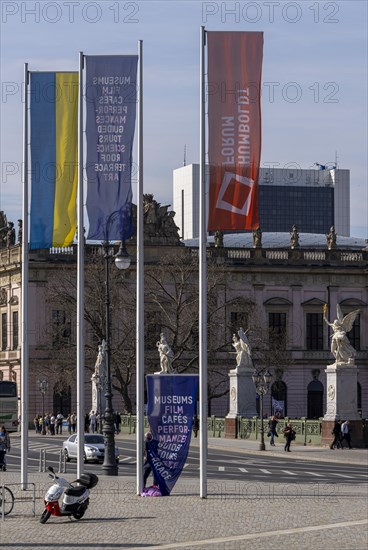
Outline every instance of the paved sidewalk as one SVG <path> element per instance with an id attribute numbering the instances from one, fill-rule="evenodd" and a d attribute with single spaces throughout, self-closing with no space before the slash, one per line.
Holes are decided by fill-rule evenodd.
<path id="1" fill-rule="evenodd" d="M 65 518 L 51 518 L 45 526 L 38 521 L 43 508 L 42 498 L 50 484 L 47 474 L 30 474 L 29 481 L 36 484 L 36 517 L 32 516 L 31 502 L 20 502 L 24 495 L 19 486 L 11 486 L 17 498 L 13 512 L 2 522 L 0 516 L 0 545 L 8 549 L 97 549 L 146 549 L 175 550 L 179 549 L 244 550 L 270 550 L 279 547 L 297 548 L 301 550 L 325 550 L 331 548 L 346 550 L 366 550 L 368 542 L 368 495 L 367 484 L 300 483 L 291 481 L 283 483 L 255 482 L 245 476 L 243 481 L 230 481 L 219 478 L 215 481 L 209 481 L 207 500 L 199 497 L 199 475 L 195 478 L 180 477 L 171 497 L 149 498 L 137 497 L 135 479 L 120 475 L 115 478 L 100 476 L 99 484 L 91 492 L 91 503 L 85 517 L 79 523 Z M 367 450 L 333 451 L 327 448 L 305 447 L 295 445 L 289 458 L 314 458 L 319 455 L 320 460 L 358 460 L 362 463 L 366 462 Z M 209 446 L 241 450 L 263 455 L 284 454 L 282 447 L 264 451 L 257 450 L 258 442 L 209 438 Z M 8 472 L 0 474 L 0 484 L 19 483 L 19 474 Z M 135 437 L 120 434 L 116 440 Z M 193 439 L 192 445 L 198 445 L 200 439 Z M 69 473 L 66 478 L 73 479 Z"/>

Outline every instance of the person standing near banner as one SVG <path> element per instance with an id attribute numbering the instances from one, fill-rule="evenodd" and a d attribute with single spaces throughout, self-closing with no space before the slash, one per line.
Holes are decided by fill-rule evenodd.
<path id="1" fill-rule="evenodd" d="M 146 488 L 147 479 L 152 472 L 152 469 L 147 459 L 147 443 L 152 441 L 153 437 L 151 432 L 147 432 L 145 435 L 145 447 L 144 456 L 143 477 L 143 487 Z M 153 476 L 153 485 L 157 487 L 157 483 L 154 477 Z"/>

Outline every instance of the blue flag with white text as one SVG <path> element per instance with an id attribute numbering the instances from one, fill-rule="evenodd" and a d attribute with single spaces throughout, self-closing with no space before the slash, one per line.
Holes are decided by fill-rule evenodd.
<path id="1" fill-rule="evenodd" d="M 157 480 L 162 496 L 168 496 L 179 477 L 185 464 L 188 455 L 199 380 L 197 375 L 157 374 L 159 375 L 147 375 L 148 404 L 147 409 L 148 420 L 153 438 L 152 441 L 146 443 L 147 459 L 152 469 L 154 478 Z"/>
<path id="2" fill-rule="evenodd" d="M 88 238 L 95 240 L 122 241 L 133 235 L 132 218 L 132 189 L 131 184 L 133 169 L 132 152 L 136 115 L 137 89 L 137 55 L 117 56 L 86 56 L 86 102 L 87 106 L 86 123 L 87 161 L 86 169 L 87 177 L 87 209 L 89 221 Z"/>

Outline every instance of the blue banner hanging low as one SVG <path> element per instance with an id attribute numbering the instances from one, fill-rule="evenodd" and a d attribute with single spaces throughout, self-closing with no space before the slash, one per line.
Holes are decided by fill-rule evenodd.
<path id="1" fill-rule="evenodd" d="M 146 443 L 147 459 L 152 469 L 154 477 L 157 481 L 162 495 L 168 496 L 179 477 L 185 464 L 188 455 L 199 380 L 197 375 L 157 374 L 159 375 L 147 375 L 148 405 L 147 411 L 149 424 L 153 437 L 152 441 Z"/>

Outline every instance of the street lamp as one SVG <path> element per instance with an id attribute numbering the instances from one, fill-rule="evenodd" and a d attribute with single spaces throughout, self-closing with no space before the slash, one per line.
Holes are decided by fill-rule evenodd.
<path id="1" fill-rule="evenodd" d="M 44 407 L 45 401 L 45 395 L 47 391 L 48 387 L 48 379 L 38 380 L 39 388 L 40 393 L 41 391 L 42 399 L 42 435 L 46 435 L 45 414 L 45 405 Z"/>
<path id="2" fill-rule="evenodd" d="M 260 371 L 253 371 L 252 379 L 255 385 L 256 392 L 260 397 L 260 406 L 261 428 L 261 441 L 259 449 L 263 451 L 265 450 L 264 432 L 263 413 L 263 398 L 267 393 L 269 389 L 272 378 L 272 375 L 267 368 L 266 373 L 262 374 Z"/>
<path id="3" fill-rule="evenodd" d="M 113 249 L 109 242 L 107 233 L 107 239 L 102 243 L 103 255 L 105 262 L 105 306 L 106 358 L 106 372 L 105 397 L 106 401 L 104 415 L 103 431 L 105 446 L 104 462 L 102 468 L 107 475 L 118 475 L 118 467 L 116 463 L 115 450 L 115 436 L 114 414 L 112 404 L 112 391 L 110 361 L 110 313 L 109 280 L 109 260 L 114 257 L 116 267 L 121 270 L 129 268 L 130 264 L 130 257 L 125 247 L 125 242 L 121 243 L 118 253 L 114 256 L 110 253 Z"/>

